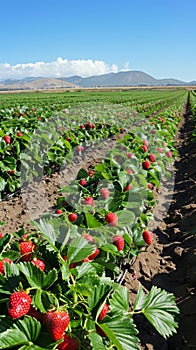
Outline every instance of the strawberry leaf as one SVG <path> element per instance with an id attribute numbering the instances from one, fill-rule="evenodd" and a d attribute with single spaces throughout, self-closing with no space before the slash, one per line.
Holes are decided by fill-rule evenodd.
<path id="1" fill-rule="evenodd" d="M 129 308 L 129 293 L 127 288 L 122 286 L 116 285 L 116 289 L 110 300 L 110 307 L 112 311 L 112 308 L 117 308 L 115 309 L 121 310 L 127 312 Z"/>
<path id="2" fill-rule="evenodd" d="M 72 241 L 68 248 L 67 255 L 67 259 L 70 263 L 82 261 L 82 260 L 90 255 L 95 251 L 96 247 L 97 246 L 93 244 L 89 244 L 89 242 L 85 239 L 82 237 L 78 238 L 77 238 Z"/>
<path id="3" fill-rule="evenodd" d="M 88 337 L 90 341 L 91 348 L 94 350 L 107 350 L 107 347 L 104 345 L 102 337 L 95 332 L 91 332 L 88 336 Z"/>
<path id="4" fill-rule="evenodd" d="M 26 336 L 29 341 L 34 342 L 38 337 L 41 329 L 41 325 L 39 321 L 38 321 L 34 318 L 29 316 L 25 316 L 23 320 L 18 320 L 12 327 L 20 331 Z"/>
<path id="5" fill-rule="evenodd" d="M 0 334 L 0 348 L 3 349 L 13 348 L 24 344 L 28 344 L 28 339 L 24 333 L 18 329 L 7 329 L 7 330 L 1 333 Z"/>
<path id="6" fill-rule="evenodd" d="M 44 272 L 40 270 L 37 266 L 34 265 L 30 262 L 22 262 L 18 264 L 18 266 L 19 270 L 24 274 L 30 286 L 33 287 L 42 288 L 44 285 Z"/>
<path id="7" fill-rule="evenodd" d="M 160 289 L 155 286 L 153 286 L 150 291 L 148 295 L 145 295 L 143 291 L 142 292 L 140 286 L 139 292 L 134 305 L 134 310 L 140 310 L 145 316 L 148 320 L 163 337 L 166 338 L 170 336 L 174 333 L 176 333 L 176 328 L 179 326 L 175 320 L 175 315 L 179 313 L 179 310 L 175 303 L 175 298 L 173 294 Z"/>
<path id="8" fill-rule="evenodd" d="M 101 222 L 100 222 L 97 220 L 96 219 L 91 213 L 85 212 L 85 216 L 87 224 L 87 227 L 90 228 L 96 228 L 102 226 Z"/>

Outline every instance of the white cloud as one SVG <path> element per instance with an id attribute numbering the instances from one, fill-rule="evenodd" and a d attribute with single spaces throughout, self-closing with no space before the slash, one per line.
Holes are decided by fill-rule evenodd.
<path id="1" fill-rule="evenodd" d="M 58 57 L 57 59 L 51 62 L 39 62 L 22 64 L 11 65 L 8 63 L 0 64 L 0 80 L 11 78 L 18 79 L 26 77 L 39 77 L 37 76 L 46 77 L 68 77 L 74 75 L 79 75 L 83 77 L 87 77 L 87 76 L 104 74 L 112 72 L 118 72 L 118 68 L 116 64 L 113 64 L 110 66 L 101 60 L 90 60 L 92 59 L 84 60 L 85 59 L 71 60 L 65 59 Z"/>
<path id="2" fill-rule="evenodd" d="M 129 62 L 127 62 L 124 64 L 124 68 L 120 71 L 129 71 L 130 70 L 129 66 Z"/>

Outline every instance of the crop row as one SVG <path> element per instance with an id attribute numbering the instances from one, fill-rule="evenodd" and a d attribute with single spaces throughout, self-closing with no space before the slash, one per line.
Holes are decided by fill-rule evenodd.
<path id="1" fill-rule="evenodd" d="M 174 138 L 185 106 L 183 102 L 176 104 L 144 122 L 144 117 L 134 123 L 126 125 L 126 118 L 123 119 L 123 129 L 128 129 L 117 142 L 102 161 L 89 169 L 80 169 L 75 180 L 61 188 L 55 213 L 48 214 L 33 222 L 35 230 L 25 233 L 23 229 L 13 235 L 5 234 L 0 238 L 1 265 L 0 284 L 1 302 L 0 345 L 1 349 L 9 348 L 25 350 L 30 348 L 35 350 L 52 349 L 82 349 L 105 350 L 114 349 L 123 350 L 139 349 L 136 326 L 133 319 L 134 314 L 142 313 L 163 337 L 167 338 L 177 331 L 176 316 L 179 312 L 172 294 L 153 286 L 148 295 L 140 287 L 134 304 L 130 306 L 128 289 L 117 283 L 122 264 L 130 264 L 132 258 L 153 242 L 153 233 L 147 229 L 148 222 L 152 217 L 151 211 L 155 204 L 154 194 L 163 176 L 169 175 L 167 168 L 175 155 Z M 80 155 L 83 156 L 92 143 L 99 142 L 92 137 L 86 142 L 84 135 L 80 142 Z M 66 137 L 72 137 L 72 133 L 86 131 L 86 123 L 82 129 L 76 125 L 76 129 L 65 131 Z M 109 124 L 119 132 L 120 122 Z M 69 162 L 74 158 L 71 148 L 68 157 Z M 36 154 L 35 149 L 26 155 Z M 121 122 L 124 114 L 120 114 Z"/>

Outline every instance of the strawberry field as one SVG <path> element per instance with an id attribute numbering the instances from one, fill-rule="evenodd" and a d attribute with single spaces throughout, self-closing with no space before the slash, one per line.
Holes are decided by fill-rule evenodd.
<path id="1" fill-rule="evenodd" d="M 156 205 L 163 180 L 172 179 L 172 165 L 178 154 L 176 147 L 176 136 L 189 99 L 195 124 L 195 110 L 196 96 L 193 90 L 151 90 L 59 93 L 7 94 L 0 96 L 0 114 L 1 118 L 0 139 L 0 188 L 2 209 L 0 245 L 0 349 L 66 349 L 70 350 L 85 349 L 101 350 L 105 349 L 140 349 L 140 337 L 135 320 L 138 314 L 143 316 L 165 340 L 177 332 L 180 309 L 176 304 L 174 294 L 153 284 L 148 294 L 139 283 L 136 297 L 131 302 L 129 290 L 125 284 L 125 270 L 131 271 L 135 259 L 152 246 L 156 240 L 155 233 L 149 229 L 149 222 L 153 222 L 153 211 Z M 24 218 L 17 221 L 11 204 L 12 200 L 18 200 Z M 57 185 L 53 194 L 46 192 L 58 177 Z M 11 225 L 3 209 L 4 204 L 8 209 Z M 195 128 L 192 133 L 193 143 L 195 139 Z M 133 280 L 137 277 L 132 273 Z"/>

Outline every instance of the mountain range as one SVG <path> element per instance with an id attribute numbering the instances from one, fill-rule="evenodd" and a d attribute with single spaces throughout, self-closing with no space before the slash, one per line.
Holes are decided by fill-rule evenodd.
<path id="1" fill-rule="evenodd" d="M 120 87 L 137 86 L 196 86 L 196 81 L 186 82 L 176 79 L 171 78 L 165 79 L 157 79 L 148 74 L 141 71 L 123 71 L 116 73 L 110 73 L 106 74 L 87 77 L 85 78 L 77 75 L 69 77 L 55 78 L 32 77 L 28 77 L 21 79 L 8 79 L 0 81 L 0 90 L 30 90 L 51 89 L 74 88 L 79 88 L 108 87 L 115 87 L 122 86 Z"/>

